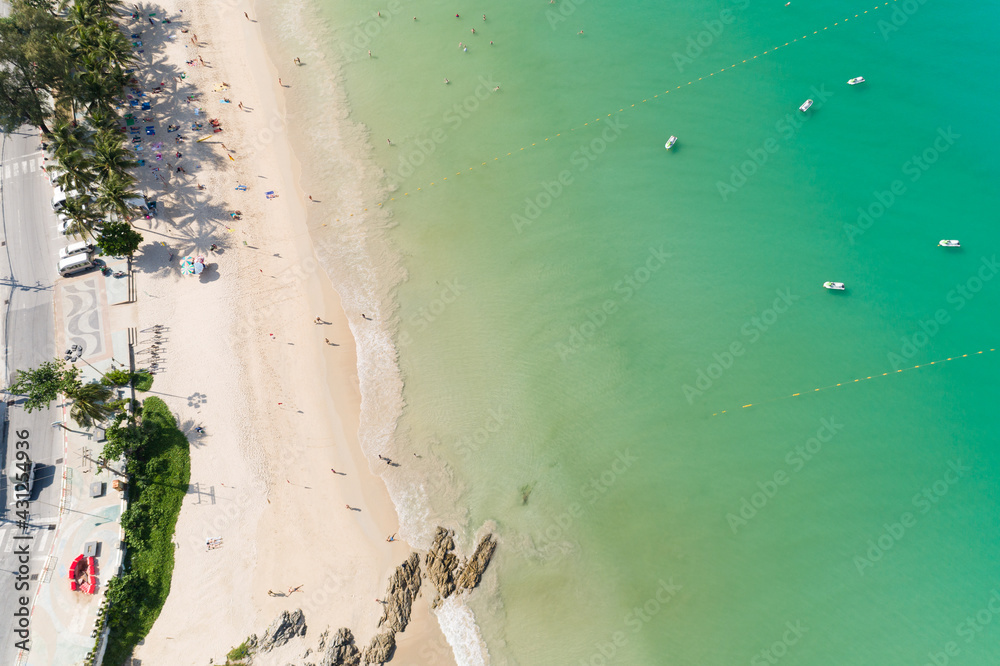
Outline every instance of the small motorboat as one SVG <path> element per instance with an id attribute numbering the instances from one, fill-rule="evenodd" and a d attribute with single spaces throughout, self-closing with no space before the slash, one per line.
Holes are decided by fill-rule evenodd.
<path id="1" fill-rule="evenodd" d="M 806 112 L 813 104 L 814 103 L 812 99 L 808 99 L 798 108 L 802 112 Z"/>
<path id="2" fill-rule="evenodd" d="M 844 283 L 840 282 L 827 281 L 823 283 L 824 288 L 832 290 L 839 290 L 843 291 L 846 288 Z"/>
<path id="3" fill-rule="evenodd" d="M 670 136 L 668 140 L 665 144 L 665 149 L 670 150 L 674 145 L 677 141 L 679 139 L 675 136 Z"/>
<path id="4" fill-rule="evenodd" d="M 940 240 L 938 245 L 941 247 L 960 247 L 960 240 Z"/>
<path id="5" fill-rule="evenodd" d="M 864 83 L 865 81 L 864 77 L 859 76 L 851 79 L 847 82 L 849 86 L 850 85 L 858 85 L 856 84 Z"/>

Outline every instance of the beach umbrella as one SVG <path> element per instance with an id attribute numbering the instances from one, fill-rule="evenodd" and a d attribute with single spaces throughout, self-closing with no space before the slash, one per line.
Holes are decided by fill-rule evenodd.
<path id="1" fill-rule="evenodd" d="M 200 275 L 203 271 L 205 267 L 204 262 L 204 257 L 197 257 L 194 262 L 193 267 L 193 271 L 195 275 Z"/>
<path id="2" fill-rule="evenodd" d="M 181 262 L 180 266 L 182 274 L 187 275 L 191 275 L 195 274 L 194 262 L 191 256 L 189 256 L 184 258 Z"/>

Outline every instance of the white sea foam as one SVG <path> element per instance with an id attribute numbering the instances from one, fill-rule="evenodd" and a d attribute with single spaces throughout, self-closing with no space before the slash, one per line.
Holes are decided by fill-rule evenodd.
<path id="1" fill-rule="evenodd" d="M 442 602 L 440 606 L 434 611 L 445 637 L 452 649 L 458 666 L 484 666 L 490 662 L 488 650 L 483 640 L 473 612 L 466 604 L 463 596 L 459 595 L 450 597 Z"/>

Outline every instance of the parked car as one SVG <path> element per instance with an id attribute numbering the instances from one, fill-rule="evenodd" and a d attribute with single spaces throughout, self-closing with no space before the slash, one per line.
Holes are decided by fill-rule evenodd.
<path id="1" fill-rule="evenodd" d="M 19 499 L 24 499 L 30 496 L 35 475 L 36 463 L 30 460 L 24 461 L 20 461 L 15 458 L 11 460 L 8 470 L 7 478 L 8 484 L 8 501 L 9 505 L 14 505 Z"/>

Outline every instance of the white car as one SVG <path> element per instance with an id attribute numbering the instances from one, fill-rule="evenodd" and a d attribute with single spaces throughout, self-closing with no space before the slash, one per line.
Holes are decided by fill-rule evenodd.
<path id="1" fill-rule="evenodd" d="M 8 499 L 9 505 L 13 505 L 20 499 L 27 499 L 30 495 L 35 475 L 36 465 L 33 461 L 19 461 L 16 459 L 12 460 L 8 469 Z"/>
<path id="2" fill-rule="evenodd" d="M 81 253 L 85 253 L 89 254 L 94 252 L 96 246 L 86 241 L 79 241 L 60 249 L 59 254 L 59 259 L 61 260 L 73 255 Z"/>

